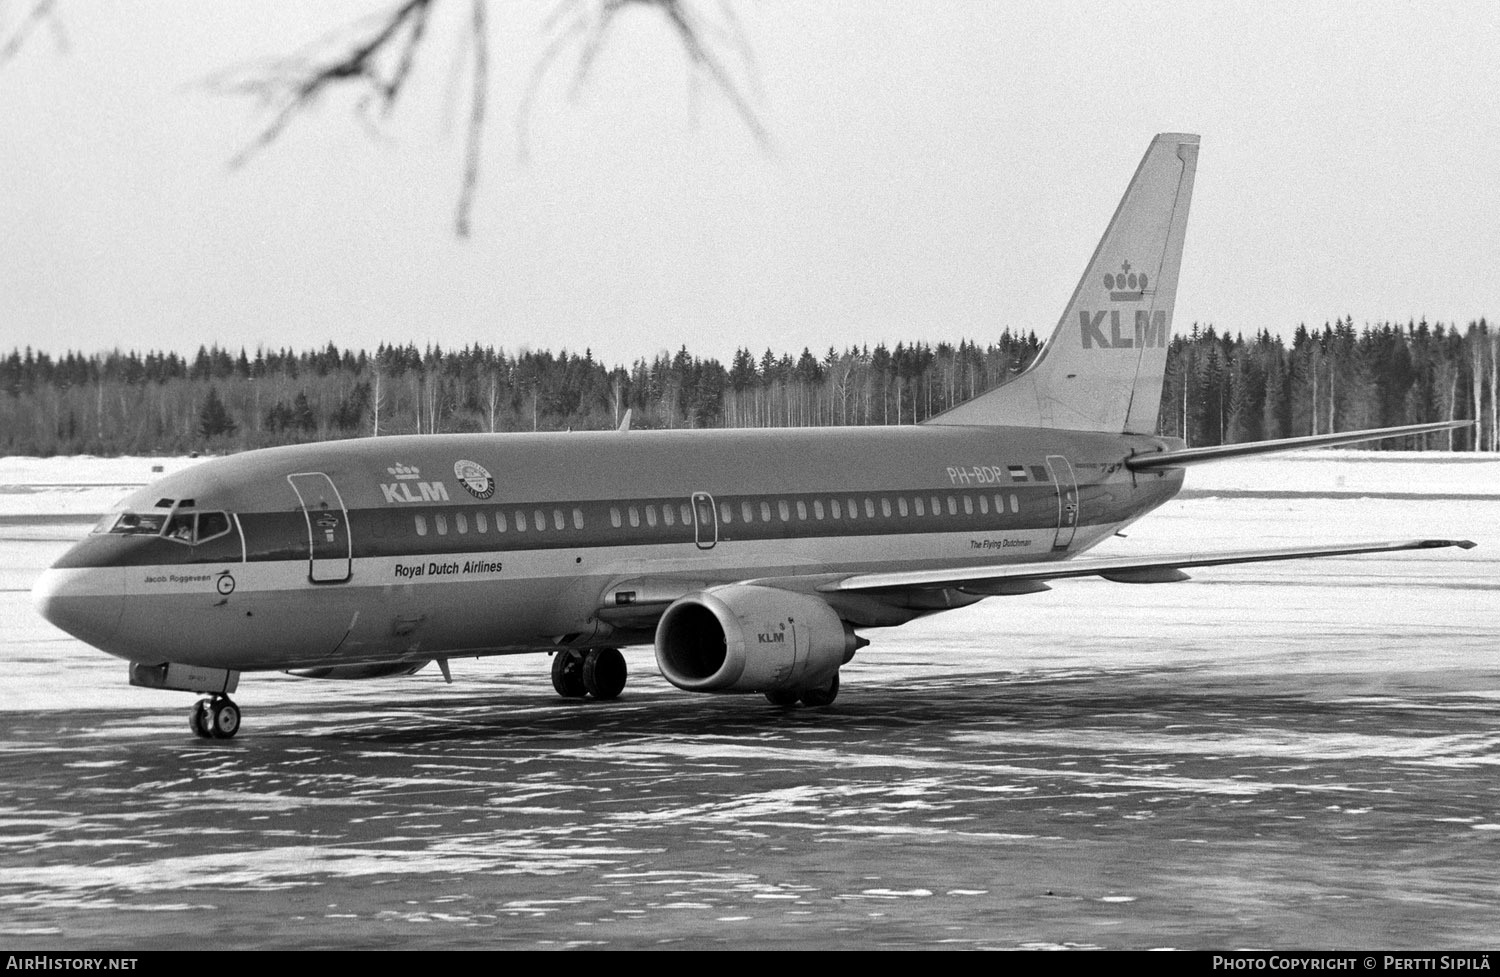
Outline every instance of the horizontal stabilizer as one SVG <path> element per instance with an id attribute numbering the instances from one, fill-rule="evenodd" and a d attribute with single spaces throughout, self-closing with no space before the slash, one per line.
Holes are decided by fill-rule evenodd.
<path id="1" fill-rule="evenodd" d="M 1472 426 L 1473 421 L 1449 421 L 1291 438 L 1275 440 L 1164 451 L 1133 456 L 1125 461 L 1126 467 L 1134 471 L 1180 467 L 1260 454 L 1302 450 L 1317 447 L 1331 447 L 1389 438 L 1427 434 Z"/>
<path id="2" fill-rule="evenodd" d="M 994 584 L 1000 581 L 1045 581 L 1096 575 L 1121 582 L 1167 582 L 1184 579 L 1183 568 L 1204 567 L 1455 547 L 1470 549 L 1477 544 L 1467 540 L 1420 539 L 1235 552 L 1212 555 L 1183 554 L 1141 558 L 1082 559 L 1059 562 L 961 568 L 941 570 L 863 574 L 826 584 L 818 589 L 825 592 L 871 592 L 954 588 L 983 594 L 996 592 Z"/>

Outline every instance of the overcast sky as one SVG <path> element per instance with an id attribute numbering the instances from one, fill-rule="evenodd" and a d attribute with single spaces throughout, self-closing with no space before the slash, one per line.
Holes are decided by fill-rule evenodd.
<path id="1" fill-rule="evenodd" d="M 93 352 L 110 348 L 375 346 L 379 342 L 591 350 L 610 364 L 679 348 L 727 360 L 738 346 L 786 351 L 916 339 L 993 341 L 1004 327 L 1049 333 L 1153 133 L 1200 132 L 1202 147 L 1176 314 L 1178 331 L 1198 320 L 1233 332 L 1282 331 L 1351 313 L 1357 323 L 1418 317 L 1461 323 L 1500 312 L 1500 5 L 1471 3 L 1201 3 L 762 2 L 733 4 L 754 65 L 725 40 L 717 48 L 771 136 L 764 151 L 721 94 L 694 76 L 664 19 L 645 9 L 623 14 L 582 89 L 568 97 L 579 48 L 565 44 L 529 115 L 530 160 L 518 159 L 520 98 L 549 41 L 550 2 L 491 4 L 491 122 L 470 238 L 454 236 L 467 100 L 466 2 L 440 9 L 403 100 L 373 127 L 360 122 L 350 99 L 330 98 L 239 169 L 228 164 L 270 118 L 252 101 L 209 93 L 202 82 L 224 68 L 298 49 L 377 6 L 353 2 L 60 1 L 65 47 L 45 28 L 0 69 L 0 346 Z M 9 36 L 31 0 L 0 0 L 0 37 Z"/>

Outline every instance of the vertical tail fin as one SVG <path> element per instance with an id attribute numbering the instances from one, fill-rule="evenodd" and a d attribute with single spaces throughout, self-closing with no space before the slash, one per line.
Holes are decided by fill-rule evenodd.
<path id="1" fill-rule="evenodd" d="M 1055 330 L 1029 368 L 1005 384 L 929 420 L 936 424 L 1013 425 L 1079 430 L 1154 434 L 1156 429 L 1181 256 L 1199 146 L 1198 135 L 1160 134 L 1152 141 Z"/>

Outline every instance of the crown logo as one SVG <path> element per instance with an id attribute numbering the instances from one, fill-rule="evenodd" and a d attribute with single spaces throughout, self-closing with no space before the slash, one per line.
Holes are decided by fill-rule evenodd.
<path id="1" fill-rule="evenodd" d="M 398 480 L 411 480 L 420 478 L 420 472 L 418 468 L 414 466 L 409 466 L 399 462 L 386 470 Z"/>
<path id="2" fill-rule="evenodd" d="M 1138 300 L 1148 287 L 1148 278 L 1145 274 L 1132 271 L 1130 261 L 1122 262 L 1121 270 L 1117 273 L 1106 273 L 1103 277 L 1104 287 L 1110 291 L 1110 298 L 1115 301 L 1129 301 Z"/>

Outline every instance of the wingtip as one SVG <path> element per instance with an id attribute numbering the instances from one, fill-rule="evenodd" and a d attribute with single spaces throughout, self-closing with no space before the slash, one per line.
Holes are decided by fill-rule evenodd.
<path id="1" fill-rule="evenodd" d="M 1430 539 L 1422 541 L 1422 548 L 1444 548 L 1455 547 L 1467 550 L 1477 547 L 1477 543 L 1471 540 Z"/>

